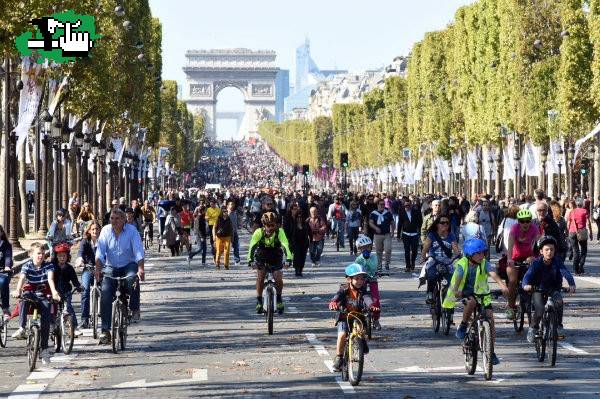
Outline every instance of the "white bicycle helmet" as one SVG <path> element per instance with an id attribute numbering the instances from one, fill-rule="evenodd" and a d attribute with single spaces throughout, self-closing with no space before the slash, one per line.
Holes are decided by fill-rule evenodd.
<path id="1" fill-rule="evenodd" d="M 360 234 L 357 238 L 356 242 L 356 246 L 358 247 L 362 247 L 367 246 L 372 244 L 372 240 L 367 236 L 363 234 Z"/>

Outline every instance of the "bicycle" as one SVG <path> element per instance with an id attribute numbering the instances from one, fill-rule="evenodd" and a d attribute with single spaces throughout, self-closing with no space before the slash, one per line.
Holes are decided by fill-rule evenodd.
<path id="1" fill-rule="evenodd" d="M 7 344 L 8 330 L 8 320 L 5 321 L 4 317 L 5 316 L 0 314 L 0 347 L 5 348 Z"/>
<path id="2" fill-rule="evenodd" d="M 55 317 L 54 322 L 54 327 L 51 332 L 54 345 L 55 352 L 61 351 L 66 355 L 70 354 L 73 347 L 75 335 L 75 328 L 72 315 L 68 313 L 66 305 L 66 298 L 61 295 L 61 300 L 57 302 Z M 71 291 L 70 296 L 78 290 L 76 288 Z"/>
<path id="3" fill-rule="evenodd" d="M 465 364 L 466 372 L 470 375 L 474 374 L 476 370 L 478 358 L 478 352 L 482 353 L 483 368 L 485 379 L 489 381 L 492 377 L 493 369 L 492 357 L 494 350 L 491 322 L 488 318 L 482 302 L 485 297 L 492 295 L 491 292 L 486 294 L 473 294 L 472 296 L 476 301 L 476 306 L 473 314 L 468 323 L 466 336 L 463 341 L 463 352 L 465 356 Z M 463 299 L 463 303 L 466 304 L 467 299 Z"/>
<path id="4" fill-rule="evenodd" d="M 364 366 L 365 324 L 366 312 L 351 312 L 341 309 L 340 311 L 346 314 L 346 324 L 348 331 L 346 331 L 346 344 L 342 359 L 342 381 L 349 381 L 351 385 L 356 386 L 360 383 L 362 376 Z"/>
<path id="5" fill-rule="evenodd" d="M 550 363 L 552 367 L 556 365 L 558 337 L 558 313 L 555 307 L 551 293 L 545 292 L 534 286 L 533 292 L 537 292 L 542 293 L 545 304 L 544 311 L 540 324 L 539 330 L 534 339 L 537 357 L 539 362 L 544 362 L 546 355 L 546 347 L 549 343 L 550 355 Z"/>
<path id="6" fill-rule="evenodd" d="M 17 298 L 23 301 L 29 302 L 33 305 L 32 317 L 28 318 L 26 332 L 26 342 L 29 371 L 31 372 L 35 370 L 37 360 L 41 353 L 41 324 L 39 306 L 39 301 L 43 298 L 40 298 L 31 292 L 25 292 Z"/>
<path id="7" fill-rule="evenodd" d="M 147 251 L 150 247 L 151 243 L 151 231 L 153 227 L 153 226 L 152 222 L 145 222 L 144 224 L 143 237 L 144 247 Z"/>
<path id="8" fill-rule="evenodd" d="M 134 276 L 126 277 L 120 277 L 104 276 L 104 278 L 108 278 L 117 281 L 117 289 L 115 295 L 115 299 L 112 303 L 111 322 L 111 344 L 113 353 L 117 354 L 118 352 L 126 349 L 127 333 L 127 329 L 131 319 L 132 315 L 129 309 L 129 305 L 130 295 L 127 291 L 126 280 L 130 278 L 134 278 Z M 135 289 L 136 282 L 131 290 Z"/>
<path id="9" fill-rule="evenodd" d="M 518 304 L 515 302 L 515 317 L 513 321 L 513 325 L 515 332 L 522 332 L 524 325 L 525 315 L 527 315 L 528 321 L 528 326 L 531 322 L 531 296 L 522 289 L 522 279 L 528 266 L 528 262 L 519 261 L 515 261 L 515 266 L 519 266 L 519 275 L 517 285 L 517 294 Z M 508 285 L 508 278 L 506 281 Z"/>
<path id="10" fill-rule="evenodd" d="M 90 314 L 92 334 L 94 339 L 98 339 L 98 330 L 99 322 L 101 315 L 101 288 L 98 283 L 95 277 L 94 282 L 90 289 Z M 85 265 L 86 268 L 90 268 L 94 273 L 94 266 L 90 265 Z"/>
<path id="11" fill-rule="evenodd" d="M 275 307 L 276 294 L 276 290 L 274 276 L 270 267 L 265 276 L 265 282 L 263 290 L 263 312 L 264 312 L 268 328 L 268 334 L 273 336 L 273 327 Z"/>
<path id="12" fill-rule="evenodd" d="M 453 310 L 442 308 L 442 304 L 446 295 L 449 283 L 442 276 L 450 274 L 449 265 L 459 258 L 457 256 L 453 257 L 450 264 L 443 263 L 434 257 L 430 256 L 430 259 L 433 259 L 434 263 L 431 267 L 436 267 L 437 275 L 433 288 L 432 297 L 432 302 L 430 306 L 430 311 L 432 319 L 432 329 L 436 334 L 439 330 L 441 325 L 443 334 L 448 336 L 452 323 L 453 325 Z"/>

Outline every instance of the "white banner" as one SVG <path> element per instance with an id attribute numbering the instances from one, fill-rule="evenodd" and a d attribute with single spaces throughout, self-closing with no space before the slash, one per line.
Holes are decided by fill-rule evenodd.
<path id="1" fill-rule="evenodd" d="M 572 160 L 573 164 L 574 164 L 579 152 L 582 145 L 593 137 L 600 132 L 600 124 L 598 124 L 592 131 L 585 136 L 581 138 L 575 142 L 575 146 L 574 159 Z"/>
<path id="2" fill-rule="evenodd" d="M 408 185 L 416 184 L 415 183 L 415 166 L 413 162 L 406 162 L 404 165 L 404 171 L 403 184 Z"/>
<path id="3" fill-rule="evenodd" d="M 513 143 L 509 141 L 507 146 L 503 147 L 503 179 L 506 180 L 515 178 L 515 165 L 513 156 L 514 152 L 514 147 Z"/>
<path id="4" fill-rule="evenodd" d="M 549 148 L 547 164 L 547 173 L 550 175 L 554 174 L 558 174 L 558 164 L 560 161 L 561 167 L 561 174 L 566 175 L 566 161 L 564 152 L 559 156 L 558 154 L 561 148 L 560 142 L 551 141 L 549 145 Z"/>
<path id="5" fill-rule="evenodd" d="M 468 175 L 469 179 L 477 179 L 478 175 L 477 174 L 477 155 L 475 151 L 476 150 L 472 150 L 467 153 L 467 163 Z"/>
<path id="6" fill-rule="evenodd" d="M 534 147 L 531 141 L 525 145 L 523 153 L 522 165 L 521 176 L 527 175 L 528 176 L 539 176 L 539 164 L 540 166 L 539 158 L 539 154 L 537 157 L 535 152 L 539 152 L 539 147 Z"/>
<path id="7" fill-rule="evenodd" d="M 422 180 L 423 175 L 424 159 L 425 158 L 420 158 L 418 161 L 413 174 L 413 182 Z M 409 184 L 413 184 L 415 183 L 411 183 Z"/>
<path id="8" fill-rule="evenodd" d="M 435 161 L 437 165 L 439 173 L 438 173 L 440 180 L 438 183 L 441 182 L 441 179 L 445 180 L 449 180 L 450 178 L 450 170 L 449 166 L 448 161 L 438 157 Z"/>
<path id="9" fill-rule="evenodd" d="M 459 154 L 452 154 L 451 162 L 452 164 L 452 169 L 453 173 L 458 174 L 462 174 L 463 172 L 461 165 L 460 167 L 461 158 L 462 160 L 462 156 L 459 152 Z"/>
<path id="10" fill-rule="evenodd" d="M 52 93 L 49 107 L 48 108 L 50 115 L 54 115 L 55 110 L 58 105 L 60 98 L 63 92 L 64 88 L 67 84 L 69 78 L 65 76 L 60 84 L 56 90 L 56 91 L 52 90 L 57 86 L 55 86 L 55 82 L 51 87 L 50 93 L 51 92 Z"/>
<path id="11" fill-rule="evenodd" d="M 22 63 L 21 80 L 23 84 L 23 88 L 20 92 L 19 106 L 18 123 L 14 130 L 17 137 L 16 151 L 18 159 L 21 160 L 21 149 L 30 128 L 36 116 L 42 92 L 42 85 L 39 84 L 38 79 L 40 73 L 42 69 L 40 65 L 31 61 L 30 57 L 24 57 Z"/>
<path id="12" fill-rule="evenodd" d="M 493 161 L 495 158 L 496 150 L 491 148 L 484 147 L 482 153 L 483 151 L 482 158 L 482 170 L 484 180 L 490 180 L 490 168 L 492 172 L 492 180 L 497 180 L 497 169 L 495 163 L 495 161 L 490 164 L 489 160 L 491 155 Z"/>

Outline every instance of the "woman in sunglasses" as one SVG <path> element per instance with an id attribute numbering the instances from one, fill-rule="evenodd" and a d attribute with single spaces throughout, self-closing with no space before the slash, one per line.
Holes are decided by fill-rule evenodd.
<path id="1" fill-rule="evenodd" d="M 508 249 L 507 253 L 508 261 L 507 268 L 509 297 L 508 298 L 508 308 L 506 313 L 509 320 L 514 319 L 515 315 L 514 309 L 516 300 L 516 291 L 518 283 L 526 271 L 526 267 L 520 265 L 524 263 L 529 264 L 535 258 L 534 249 L 534 245 L 539 238 L 540 234 L 538 227 L 532 223 L 532 213 L 527 209 L 521 209 L 517 214 L 517 219 L 518 223 L 512 226 L 508 238 Z"/>
<path id="2" fill-rule="evenodd" d="M 423 245 L 421 258 L 423 262 L 427 262 L 421 271 L 420 280 L 421 285 L 426 278 L 427 282 L 427 298 L 426 303 L 431 304 L 433 288 L 438 275 L 436 264 L 440 263 L 447 265 L 445 277 L 449 282 L 453 271 L 451 266 L 454 256 L 459 256 L 460 252 L 456 236 L 450 230 L 450 220 L 448 216 L 442 215 L 436 218 L 429 229 Z"/>

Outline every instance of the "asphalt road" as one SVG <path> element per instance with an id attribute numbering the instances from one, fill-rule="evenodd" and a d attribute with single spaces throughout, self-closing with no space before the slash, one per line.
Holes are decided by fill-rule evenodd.
<path id="1" fill-rule="evenodd" d="M 302 278 L 295 278 L 292 271 L 286 271 L 284 295 L 287 314 L 275 317 L 275 334 L 269 337 L 264 317 L 255 314 L 254 273 L 242 265 L 218 271 L 210 264 L 204 268 L 196 258 L 189 267 L 184 257 L 171 258 L 155 249 L 147 254 L 147 280 L 142 286 L 142 321 L 129 327 L 129 348 L 115 356 L 107 346 L 99 346 L 88 331 L 76 340 L 73 355 L 53 355 L 51 365 L 28 372 L 24 341 L 9 340 L 7 348 L 1 349 L 0 396 L 14 398 L 177 398 L 181 397 L 292 398 L 324 398 L 351 395 L 384 398 L 482 397 L 487 398 L 569 398 L 600 397 L 599 295 L 600 280 L 600 245 L 590 244 L 586 277 L 577 279 L 577 295 L 567 297 L 564 320 L 566 337 L 559 348 L 557 367 L 536 362 L 534 347 L 526 342 L 525 333 L 517 334 L 503 317 L 504 301 L 495 304 L 498 335 L 496 351 L 502 362 L 495 368 L 492 381 L 485 381 L 480 371 L 471 377 L 465 374 L 461 344 L 452 336 L 433 333 L 423 288 L 418 292 L 416 275 L 404 273 L 402 246 L 395 242 L 391 276 L 380 279 L 383 330 L 374 332 L 361 384 L 353 388 L 330 370 L 335 347 L 334 313 L 327 309 L 327 303 L 343 280 L 343 268 L 353 259 L 346 253 L 336 253 L 332 242 L 328 240 L 321 268 L 314 270 L 308 265 Z M 244 256 L 248 235 L 242 237 Z M 11 321 L 11 334 L 17 321 Z"/>

